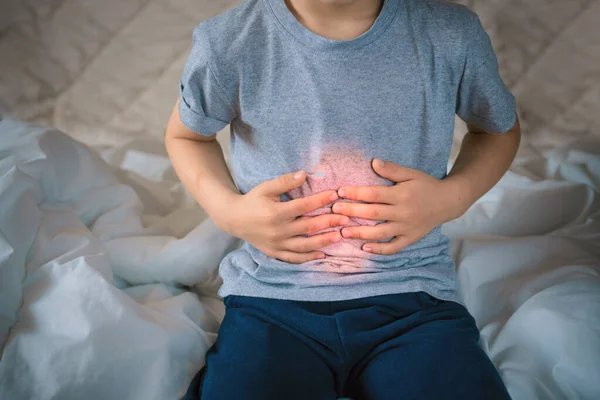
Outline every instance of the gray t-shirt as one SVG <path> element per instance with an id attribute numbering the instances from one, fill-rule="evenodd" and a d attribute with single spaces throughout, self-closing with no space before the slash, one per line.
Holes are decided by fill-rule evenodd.
<path id="1" fill-rule="evenodd" d="M 184 124 L 196 133 L 210 135 L 231 123 L 232 175 L 241 192 L 246 193 L 262 182 L 286 173 L 303 170 L 312 175 L 303 187 L 284 196 L 286 200 L 344 186 L 392 184 L 373 173 L 370 162 L 375 157 L 420 170 L 440 179 L 445 178 L 452 140 L 455 113 L 467 122 L 493 133 L 507 132 L 515 124 L 515 100 L 499 76 L 497 60 L 488 37 L 476 15 L 463 6 L 439 0 L 385 0 L 380 15 L 370 30 L 353 40 L 341 41 L 328 39 L 311 32 L 298 21 L 282 0 L 248 0 L 239 6 L 201 24 L 195 29 L 193 47 L 181 81 L 180 115 Z M 455 265 L 449 253 L 449 240 L 437 228 L 423 239 L 394 255 L 374 255 L 361 250 L 361 240 L 346 240 L 323 249 L 328 258 L 299 265 L 285 263 L 267 256 L 247 243 L 225 257 L 220 266 L 223 283 L 220 296 L 238 295 L 295 300 L 332 301 L 396 293 L 424 291 L 439 299 L 456 300 Z M 377 222 L 354 219 L 353 224 L 373 224 Z M 314 213 L 332 212 L 330 206 Z"/>

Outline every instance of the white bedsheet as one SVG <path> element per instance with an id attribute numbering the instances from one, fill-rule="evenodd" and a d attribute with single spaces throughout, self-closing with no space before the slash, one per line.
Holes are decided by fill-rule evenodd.
<path id="1" fill-rule="evenodd" d="M 122 177 L 134 183 L 147 206 L 142 213 L 143 202 L 130 185 L 123 184 L 103 161 L 85 147 L 60 132 L 31 127 L 15 121 L 3 120 L 0 125 L 0 344 L 4 344 L 0 367 L 0 400 L 49 399 L 176 399 L 182 394 L 195 371 L 202 365 L 205 352 L 214 341 L 223 310 L 222 303 L 213 296 L 218 280 L 214 275 L 220 258 L 235 244 L 234 240 L 217 230 L 209 219 L 200 224 L 203 215 L 169 177 L 164 157 L 138 151 L 105 152 L 105 156 L 129 168 L 141 168 L 139 156 L 146 161 L 144 170 L 121 172 Z M 206 295 L 199 298 L 194 294 L 175 288 L 176 284 L 194 285 Z M 139 285 L 128 288 L 115 274 Z M 160 182 L 145 178 L 138 172 L 161 178 Z"/>
<path id="2" fill-rule="evenodd" d="M 224 309 L 214 293 L 219 281 L 214 272 L 222 255 L 238 244 L 208 221 L 177 182 L 159 142 L 137 141 L 118 149 L 101 149 L 101 154 L 111 167 L 86 147 L 56 131 L 29 126 L 13 120 L 0 121 L 0 339 L 0 399 L 99 399 L 166 400 L 180 397 L 194 373 L 203 363 L 204 353 L 213 342 Z M 596 189 L 600 184 L 600 146 L 589 143 L 574 143 L 566 150 L 554 150 L 543 157 L 521 158 L 499 184 L 460 219 L 445 226 L 445 232 L 452 237 L 463 298 L 481 328 L 483 345 L 498 367 L 514 399 L 599 399 L 600 393 L 600 200 Z M 194 286 L 201 296 L 182 290 L 177 285 Z M 137 286 L 128 287 L 123 279 Z"/>

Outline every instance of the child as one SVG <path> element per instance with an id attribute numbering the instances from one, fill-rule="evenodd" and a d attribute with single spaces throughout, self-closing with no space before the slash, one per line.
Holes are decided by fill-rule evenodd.
<path id="1" fill-rule="evenodd" d="M 220 264 L 226 313 L 216 343 L 207 354 L 206 366 L 191 384 L 186 398 L 208 400 L 331 400 L 344 396 L 360 399 L 509 399 L 507 391 L 490 360 L 478 345 L 479 331 L 466 309 L 457 302 L 455 266 L 449 252 L 449 241 L 440 231 L 440 225 L 461 215 L 502 177 L 515 156 L 521 138 L 513 97 L 501 80 L 495 55 L 477 16 L 464 7 L 440 0 L 246 0 L 243 4 L 196 27 L 194 44 L 181 81 L 181 92 L 167 129 L 166 142 L 171 159 L 182 182 L 222 230 L 245 241 L 242 248 L 229 254 Z M 469 130 L 453 170 L 446 174 L 456 113 L 467 123 Z M 214 133 L 231 123 L 232 177 Z"/>

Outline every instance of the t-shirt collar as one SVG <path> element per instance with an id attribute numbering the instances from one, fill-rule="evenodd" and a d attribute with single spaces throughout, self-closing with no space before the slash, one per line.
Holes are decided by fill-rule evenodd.
<path id="1" fill-rule="evenodd" d="M 288 8 L 284 0 L 264 0 L 278 21 L 287 32 L 308 47 L 326 50 L 343 50 L 356 49 L 364 46 L 376 40 L 387 28 L 395 17 L 398 7 L 399 0 L 385 0 L 379 15 L 370 29 L 361 35 L 351 40 L 336 40 L 327 38 L 314 33 L 303 25 Z"/>

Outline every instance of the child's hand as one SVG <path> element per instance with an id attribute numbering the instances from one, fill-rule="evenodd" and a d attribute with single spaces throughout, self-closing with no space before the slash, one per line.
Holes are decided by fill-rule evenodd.
<path id="1" fill-rule="evenodd" d="M 462 199 L 464 195 L 454 181 L 450 182 L 439 180 L 421 171 L 400 166 L 393 163 L 373 160 L 373 169 L 379 175 L 397 183 L 393 186 L 342 187 L 338 191 L 339 197 L 356 200 L 374 204 L 362 204 L 339 202 L 335 204 L 332 209 L 336 214 L 373 220 L 387 221 L 375 226 L 347 227 L 342 229 L 342 237 L 378 241 L 394 238 L 386 243 L 365 243 L 362 250 L 377 254 L 388 255 L 396 253 L 421 239 L 439 225 L 460 216 L 467 208 Z"/>
<path id="2" fill-rule="evenodd" d="M 342 239 L 339 231 L 320 234 L 315 233 L 332 227 L 343 226 L 350 223 L 349 218 L 341 215 L 329 214 L 312 217 L 300 217 L 333 202 L 339 198 L 335 190 L 327 191 L 303 198 L 284 202 L 280 201 L 280 196 L 302 185 L 306 179 L 306 175 L 303 171 L 295 174 L 287 174 L 259 185 L 245 195 L 238 195 L 235 200 L 226 224 L 231 234 L 248 242 L 268 256 L 291 263 L 297 264 L 319 259 L 325 258 L 325 253 L 316 250 L 325 247 Z M 313 235 L 308 237 L 303 235 Z"/>

